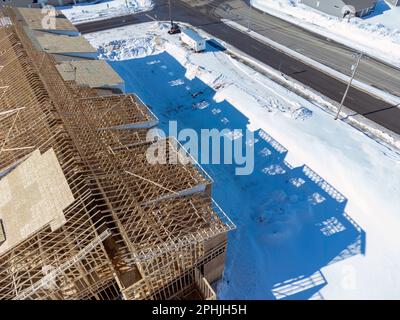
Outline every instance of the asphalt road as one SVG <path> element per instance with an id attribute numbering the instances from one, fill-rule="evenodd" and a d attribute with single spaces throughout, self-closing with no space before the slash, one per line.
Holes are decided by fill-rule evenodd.
<path id="1" fill-rule="evenodd" d="M 244 4 L 239 1 L 216 0 L 212 1 L 200 0 L 173 0 L 173 11 L 175 20 L 185 22 L 200 28 L 213 36 L 230 44 L 256 59 L 274 68 L 316 90 L 339 103 L 346 88 L 346 84 L 269 46 L 254 39 L 245 34 L 222 23 L 219 17 L 227 10 L 219 9 L 222 5 L 235 3 L 239 7 Z M 368 94 L 352 87 L 345 102 L 345 106 L 394 132 L 400 134 L 400 110 L 396 105 L 391 105 Z M 138 14 L 115 18 L 78 25 L 78 29 L 83 33 L 92 32 L 154 20 L 169 20 L 169 14 L 167 0 L 159 0 L 152 11 Z M 291 29 L 295 28 L 297 32 L 307 34 L 304 39 L 308 39 L 310 33 L 290 25 L 286 29 L 286 33 L 291 33 Z M 281 33 L 285 33 L 278 24 L 273 27 Z M 315 36 L 311 43 L 317 43 L 319 37 Z M 342 50 L 350 51 L 341 45 L 337 47 Z M 268 16 L 253 10 L 254 14 Z M 325 39 L 319 39 L 323 43 Z"/>
<path id="2" fill-rule="evenodd" d="M 351 72 L 351 65 L 355 63 L 356 58 L 354 56 L 356 52 L 352 49 L 289 23 L 285 21 L 250 7 L 245 3 L 249 0 L 229 0 L 229 6 L 224 5 L 214 6 L 214 13 L 222 18 L 226 18 L 235 21 L 268 38 L 307 57 L 342 73 L 350 76 Z M 375 59 L 364 56 L 357 71 L 356 79 L 387 92 L 400 96 L 400 69 L 385 64 Z M 201 2 L 201 0 L 186 0 L 192 3 Z"/>

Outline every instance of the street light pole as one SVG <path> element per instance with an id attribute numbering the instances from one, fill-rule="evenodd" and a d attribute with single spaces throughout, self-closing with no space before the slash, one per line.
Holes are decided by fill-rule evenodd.
<path id="1" fill-rule="evenodd" d="M 337 113 L 335 119 L 336 120 L 338 119 L 342 108 L 345 100 L 347 96 L 349 90 L 356 74 L 359 64 L 363 56 L 363 55 L 361 52 L 358 56 L 358 58 L 355 67 L 354 67 L 352 75 L 348 84 L 345 92 L 342 99 Z"/>

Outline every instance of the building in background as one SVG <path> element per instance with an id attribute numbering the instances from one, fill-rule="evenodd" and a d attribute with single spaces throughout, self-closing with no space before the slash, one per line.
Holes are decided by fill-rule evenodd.
<path id="1" fill-rule="evenodd" d="M 364 17 L 372 12 L 375 8 L 377 0 L 301 0 L 301 3 L 311 7 L 327 14 L 341 18 L 348 16 Z"/>
<path id="2" fill-rule="evenodd" d="M 386 0 L 386 1 L 395 6 L 400 6 L 400 0 Z"/>

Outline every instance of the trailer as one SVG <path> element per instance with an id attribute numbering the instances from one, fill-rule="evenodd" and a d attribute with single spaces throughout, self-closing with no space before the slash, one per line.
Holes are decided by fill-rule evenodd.
<path id="1" fill-rule="evenodd" d="M 184 30 L 183 30 L 180 37 L 182 42 L 186 44 L 192 49 L 196 52 L 200 52 L 205 50 L 206 48 L 206 40 L 193 30 L 191 29 L 186 29 Z"/>

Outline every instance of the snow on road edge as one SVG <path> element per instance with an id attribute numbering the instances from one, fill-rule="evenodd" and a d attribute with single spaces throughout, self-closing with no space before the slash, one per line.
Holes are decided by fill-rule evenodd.
<path id="1" fill-rule="evenodd" d="M 400 30 L 387 28 L 382 23 L 378 24 L 371 24 L 359 18 L 353 18 L 350 23 L 344 20 L 319 12 L 302 4 L 297 0 L 267 0 L 251 0 L 252 5 L 259 10 L 263 11 L 313 32 L 360 51 L 387 63 L 400 67 Z"/>
<path id="2" fill-rule="evenodd" d="M 346 75 L 320 63 L 306 56 L 280 44 L 251 30 L 250 31 L 245 27 L 236 22 L 226 19 L 221 20 L 229 26 L 237 30 L 250 35 L 250 36 L 275 48 L 309 65 L 314 67 L 319 70 L 335 78 L 347 83 L 350 79 L 350 77 Z M 353 85 L 363 91 L 371 93 L 377 97 L 391 104 L 400 105 L 400 97 L 398 97 L 355 79 L 353 81 Z"/>

